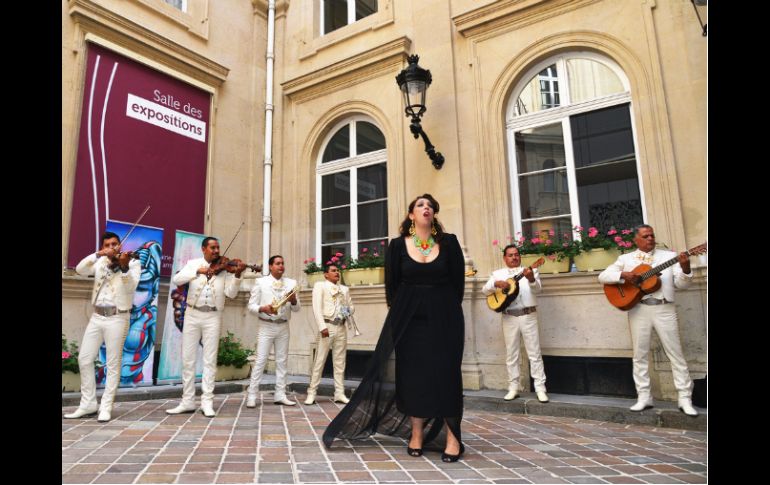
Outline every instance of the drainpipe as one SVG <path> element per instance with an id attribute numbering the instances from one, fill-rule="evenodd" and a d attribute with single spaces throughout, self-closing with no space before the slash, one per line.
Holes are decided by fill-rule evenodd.
<path id="1" fill-rule="evenodd" d="M 264 150 L 264 184 L 263 215 L 262 219 L 263 227 L 263 242 L 262 246 L 263 262 L 263 275 L 267 275 L 269 271 L 268 264 L 270 253 L 271 220 L 271 184 L 272 160 L 273 84 L 274 52 L 275 20 L 275 0 L 268 0 L 268 20 L 266 62 L 265 123 Z"/>

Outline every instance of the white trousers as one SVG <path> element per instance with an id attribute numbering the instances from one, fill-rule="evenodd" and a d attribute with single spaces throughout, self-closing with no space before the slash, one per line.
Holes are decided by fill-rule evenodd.
<path id="1" fill-rule="evenodd" d="M 307 392 L 315 394 L 319 385 L 323 370 L 330 349 L 331 347 L 334 372 L 334 379 L 335 395 L 339 395 L 344 394 L 344 375 L 346 362 L 347 332 L 345 325 L 338 325 L 328 324 L 329 337 L 323 338 L 318 332 L 317 350 L 309 386 Z"/>
<path id="2" fill-rule="evenodd" d="M 539 336 L 537 312 L 517 317 L 512 315 L 502 314 L 502 321 L 503 331 L 506 347 L 506 362 L 509 378 L 509 390 L 514 387 L 519 388 L 520 368 L 519 360 L 520 356 L 520 340 L 522 336 L 530 364 L 530 373 L 533 377 L 536 391 L 546 391 L 545 385 L 546 379 L 539 341 Z"/>
<path id="3" fill-rule="evenodd" d="M 92 409 L 97 407 L 96 388 L 94 362 L 97 358 L 103 341 L 106 347 L 106 361 L 107 372 L 105 388 L 102 398 L 100 410 L 111 412 L 114 399 L 120 380 L 120 365 L 122 360 L 123 348 L 129 325 L 129 312 L 106 317 L 93 312 L 86 329 L 81 344 L 78 361 L 81 379 L 81 394 L 80 409 Z"/>
<path id="4" fill-rule="evenodd" d="M 189 306 L 185 314 L 182 341 L 182 349 L 183 369 L 182 373 L 183 387 L 182 405 L 188 408 L 195 408 L 195 372 L 197 352 L 200 340 L 203 345 L 203 360 L 201 405 L 213 405 L 213 395 L 216 373 L 216 366 L 221 323 L 221 311 L 201 312 Z"/>
<path id="5" fill-rule="evenodd" d="M 280 400 L 286 398 L 285 394 L 289 344 L 289 322 L 276 323 L 259 320 L 260 325 L 258 333 L 257 353 L 255 363 L 251 373 L 250 383 L 247 394 L 249 398 L 255 398 L 259 391 L 259 386 L 269 354 L 271 347 L 275 347 L 276 377 L 274 400 Z"/>
<path id="6" fill-rule="evenodd" d="M 657 333 L 665 352 L 671 363 L 674 384 L 679 394 L 679 398 L 691 398 L 693 383 L 690 377 L 686 361 L 683 355 L 680 339 L 675 304 L 650 305 L 638 304 L 629 311 L 629 316 L 633 346 L 633 376 L 639 397 L 646 398 L 650 396 L 649 355 L 651 338 L 653 327 Z"/>

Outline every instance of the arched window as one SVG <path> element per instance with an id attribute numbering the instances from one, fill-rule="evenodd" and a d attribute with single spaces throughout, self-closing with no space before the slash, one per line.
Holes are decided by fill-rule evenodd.
<path id="1" fill-rule="evenodd" d="M 638 175 L 634 133 L 631 115 L 631 98 L 627 80 L 621 69 L 612 61 L 595 53 L 575 52 L 551 58 L 531 68 L 511 93 L 506 117 L 513 213 L 515 231 L 530 237 L 551 229 L 560 233 L 572 233 L 572 226 L 596 227 L 602 231 L 632 227 L 643 222 L 643 204 Z"/>
<path id="2" fill-rule="evenodd" d="M 384 135 L 370 119 L 362 116 L 355 116 L 335 125 L 325 140 L 319 155 L 316 172 L 317 232 L 316 259 L 323 264 L 338 252 L 356 259 L 362 248 L 381 250 L 381 242 L 387 243 L 387 163 Z"/>

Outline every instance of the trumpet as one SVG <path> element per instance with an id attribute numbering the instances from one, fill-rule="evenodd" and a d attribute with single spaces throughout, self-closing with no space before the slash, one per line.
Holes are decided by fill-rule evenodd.
<path id="1" fill-rule="evenodd" d="M 271 305 L 276 314 L 280 308 L 299 290 L 298 284 L 288 293 L 278 300 L 273 302 Z"/>
<path id="2" fill-rule="evenodd" d="M 355 318 L 351 315 L 347 317 L 347 322 L 348 330 L 353 330 L 354 332 L 354 337 L 361 335 L 361 333 L 356 323 Z"/>

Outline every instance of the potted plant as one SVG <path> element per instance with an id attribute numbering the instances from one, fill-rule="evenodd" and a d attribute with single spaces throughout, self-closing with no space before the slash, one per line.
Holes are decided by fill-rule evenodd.
<path id="1" fill-rule="evenodd" d="M 540 269 L 540 273 L 558 273 L 569 272 L 570 268 L 570 258 L 574 251 L 574 246 L 571 242 L 571 238 L 565 237 L 557 237 L 552 229 L 547 232 L 547 234 L 535 235 L 529 239 L 517 232 L 518 238 L 515 242 L 521 256 L 522 265 L 526 266 L 530 265 L 541 256 L 545 258 L 545 262 Z"/>
<path id="2" fill-rule="evenodd" d="M 380 240 L 379 244 L 373 247 L 365 247 L 361 248 L 358 259 L 352 259 L 348 258 L 347 262 L 341 266 L 345 283 L 352 286 L 357 285 L 363 285 L 384 284 L 385 276 L 385 261 L 384 250 L 385 242 Z"/>
<path id="3" fill-rule="evenodd" d="M 324 281 L 323 272 L 323 267 L 317 264 L 314 257 L 310 257 L 302 262 L 306 265 L 303 271 L 306 275 L 307 284 L 311 289 L 317 281 Z"/>
<path id="4" fill-rule="evenodd" d="M 620 231 L 612 228 L 604 234 L 595 227 L 591 227 L 586 231 L 582 226 L 576 226 L 573 230 L 581 236 L 578 242 L 579 252 L 575 257 L 575 265 L 579 271 L 596 271 L 604 269 L 616 261 L 620 254 L 634 247 L 632 229 L 624 229 Z"/>
<path id="5" fill-rule="evenodd" d="M 80 390 L 80 382 L 78 358 L 79 352 L 77 343 L 73 342 L 68 342 L 64 334 L 62 332 L 62 392 L 76 392 Z"/>
<path id="6" fill-rule="evenodd" d="M 250 366 L 247 366 L 248 358 L 254 353 L 252 349 L 245 348 L 232 332 L 228 331 L 226 336 L 220 338 L 218 348 L 216 381 L 220 381 L 244 379 L 249 376 Z"/>

